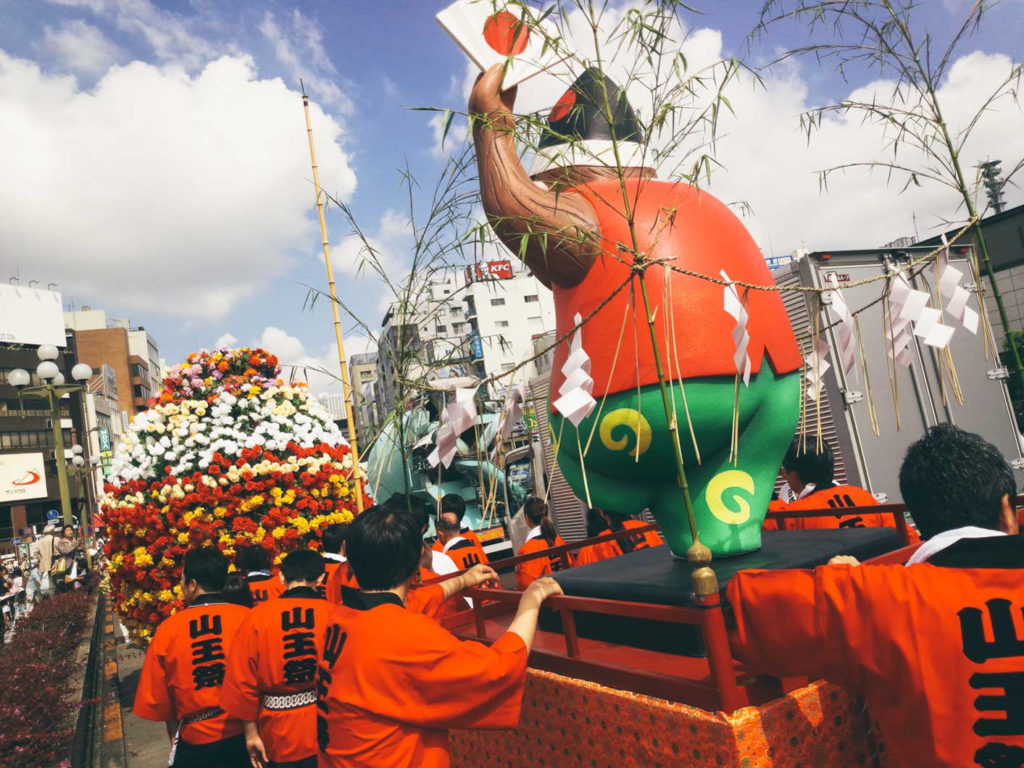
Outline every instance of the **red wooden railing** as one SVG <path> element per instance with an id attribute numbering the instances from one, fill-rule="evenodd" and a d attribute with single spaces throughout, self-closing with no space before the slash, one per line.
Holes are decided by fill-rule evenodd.
<path id="1" fill-rule="evenodd" d="M 692 597 L 696 605 L 688 607 L 558 595 L 545 601 L 545 607 L 560 614 L 565 653 L 538 647 L 531 650 L 530 663 L 534 667 L 622 689 L 698 706 L 710 710 L 734 711 L 740 707 L 761 704 L 807 682 L 803 679 L 778 679 L 751 676 L 732 656 L 726 625 L 726 613 L 719 594 Z M 680 659 L 677 668 L 685 668 L 686 674 L 674 674 L 661 668 L 587 659 L 576 629 L 575 612 L 695 626 L 701 633 L 706 651 L 705 659 Z M 488 621 L 494 621 L 491 630 L 504 632 L 503 618 L 509 618 L 522 594 L 514 590 L 477 588 L 466 591 L 474 606 L 444 619 L 444 625 L 462 637 L 473 637 L 487 642 L 497 638 L 488 636 Z M 649 531 L 660 531 L 658 524 L 649 524 L 523 555 L 512 557 L 491 563 L 496 570 L 505 570 L 524 562 L 553 555 L 560 556 L 568 568 L 570 554 L 580 548 Z M 920 544 L 911 544 L 904 503 L 842 509 L 844 515 L 861 511 L 893 515 L 903 547 L 865 562 L 872 564 L 903 564 Z M 809 510 L 769 512 L 768 519 L 836 516 L 836 508 Z M 622 657 L 627 661 L 641 652 L 623 646 Z M 1016 499 L 1018 508 L 1024 506 L 1024 494 Z M 438 583 L 457 574 L 431 580 Z M 654 653 L 666 659 L 675 657 Z"/>

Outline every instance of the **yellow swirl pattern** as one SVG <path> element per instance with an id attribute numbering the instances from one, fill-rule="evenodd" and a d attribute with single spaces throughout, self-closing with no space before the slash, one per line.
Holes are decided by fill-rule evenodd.
<path id="1" fill-rule="evenodd" d="M 630 441 L 628 437 L 624 434 L 617 439 L 613 437 L 613 431 L 620 427 L 627 429 L 635 435 L 636 439 L 634 448 L 628 454 L 637 458 L 649 449 L 652 439 L 652 431 L 650 425 L 646 419 L 638 410 L 623 408 L 608 412 L 601 420 L 599 434 L 602 444 L 611 451 L 621 451 L 626 450 Z"/>
<path id="2" fill-rule="evenodd" d="M 710 511 L 721 522 L 732 525 L 738 525 L 750 520 L 750 504 L 746 499 L 734 494 L 731 500 L 739 510 L 733 511 L 722 498 L 726 490 L 735 489 L 753 495 L 755 488 L 753 479 L 749 474 L 740 470 L 726 470 L 715 475 L 706 488 L 705 497 Z"/>

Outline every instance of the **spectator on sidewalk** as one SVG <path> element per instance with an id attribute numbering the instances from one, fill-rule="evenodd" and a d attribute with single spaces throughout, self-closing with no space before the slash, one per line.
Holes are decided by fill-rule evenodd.
<path id="1" fill-rule="evenodd" d="M 39 585 L 39 594 L 44 598 L 53 594 L 54 586 L 50 574 L 56 549 L 56 539 L 55 534 L 57 529 L 55 523 L 50 523 L 45 526 L 43 535 L 30 545 L 30 557 L 37 562 L 40 574 Z"/>

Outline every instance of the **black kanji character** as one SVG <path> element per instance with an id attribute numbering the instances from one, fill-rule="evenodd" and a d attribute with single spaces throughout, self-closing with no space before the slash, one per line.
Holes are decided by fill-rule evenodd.
<path id="1" fill-rule="evenodd" d="M 323 658 L 328 664 L 331 669 L 339 656 L 346 640 L 347 634 L 342 631 L 340 625 L 332 624 L 327 629 L 325 634 Z"/>
<path id="2" fill-rule="evenodd" d="M 316 657 L 316 649 L 314 639 L 315 635 L 314 632 L 292 632 L 284 636 L 284 643 L 285 651 L 283 655 L 285 659 L 293 658 L 303 656 L 311 656 Z"/>
<path id="3" fill-rule="evenodd" d="M 191 645 L 193 665 L 204 664 L 213 661 L 225 659 L 221 637 L 214 637 L 206 639 L 194 641 Z"/>
<path id="4" fill-rule="evenodd" d="M 1002 690 L 1002 695 L 981 695 L 974 700 L 974 708 L 980 712 L 1005 712 L 1006 717 L 998 719 L 982 718 L 976 721 L 973 727 L 974 732 L 981 736 L 1024 735 L 1024 672 L 1008 672 L 1004 673 L 975 673 L 969 680 L 969 685 L 975 689 L 997 688 Z"/>
<path id="5" fill-rule="evenodd" d="M 1024 655 L 1024 640 L 1018 639 L 1014 625 L 1010 600 L 996 598 L 985 602 L 991 623 L 993 639 L 991 643 L 986 641 L 981 609 L 975 608 L 965 608 L 957 613 L 960 622 L 964 655 L 973 662 L 982 663 L 994 658 L 1012 658 Z M 1020 611 L 1024 616 L 1024 607 Z"/>
<path id="6" fill-rule="evenodd" d="M 223 684 L 225 673 L 225 665 L 222 661 L 217 663 L 194 667 L 192 673 L 195 690 L 218 687 Z"/>
<path id="7" fill-rule="evenodd" d="M 293 629 L 302 628 L 311 630 L 315 629 L 315 613 L 313 608 L 303 608 L 299 605 L 290 610 L 281 612 L 281 630 L 286 632 Z"/>
<path id="8" fill-rule="evenodd" d="M 189 633 L 191 638 L 197 638 L 209 634 L 218 635 L 222 634 L 222 620 L 220 615 L 214 614 L 202 614 L 196 619 L 189 620 Z"/>
<path id="9" fill-rule="evenodd" d="M 306 657 L 295 659 L 285 662 L 283 670 L 286 683 L 304 683 L 313 681 L 317 673 L 317 660 L 313 657 Z"/>

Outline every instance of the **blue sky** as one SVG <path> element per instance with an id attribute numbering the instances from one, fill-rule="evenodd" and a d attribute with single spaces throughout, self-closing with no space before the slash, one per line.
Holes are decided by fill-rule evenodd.
<path id="1" fill-rule="evenodd" d="M 7 142 L 7 205 L 0 206 L 0 274 L 60 284 L 65 302 L 106 308 L 112 316 L 127 316 L 152 331 L 169 363 L 225 337 L 247 344 L 264 340 L 289 362 L 328 363 L 333 336 L 326 304 L 304 313 L 305 285 L 324 286 L 297 83 L 302 76 L 315 104 L 314 121 L 324 187 L 346 198 L 364 228 L 402 265 L 406 201 L 396 170 L 407 162 L 428 190 L 442 165 L 429 115 L 407 107 L 425 105 L 461 108 L 467 60 L 433 20 L 445 3 L 428 0 L 335 0 L 322 2 L 91 0 L 0 0 L 0 141 Z M 801 156 L 794 126 L 798 110 L 843 96 L 874 78 L 859 72 L 844 84 L 831 68 L 807 62 L 784 69 L 760 96 L 739 96 L 744 118 L 730 128 L 728 172 L 711 189 L 725 199 L 752 200 L 760 217 L 749 224 L 764 251 L 787 252 L 798 246 L 878 245 L 950 212 L 937 198 L 901 199 L 899 217 L 880 221 L 873 209 L 889 214 L 893 201 L 880 180 L 853 179 L 819 203 L 812 170 L 829 161 L 828 146 L 842 147 L 844 125 L 817 145 L 818 156 Z M 748 54 L 745 44 L 760 2 L 704 2 L 704 16 L 683 16 L 683 24 L 707 32 L 694 45 L 703 55 L 746 55 L 754 65 L 804 38 L 804 29 L 781 26 Z M 1024 59 L 1020 34 L 1023 0 L 1003 0 L 963 52 L 980 52 L 963 66 L 964 89 L 991 69 Z M 369 325 L 379 325 L 382 294 L 370 278 L 354 276 L 351 264 L 339 263 L 339 293 Z M 928 0 L 917 18 L 924 27 L 943 30 L 971 4 L 965 0 Z M 985 151 L 1009 159 L 1021 144 L 993 127 Z M 335 213 L 328 219 L 337 260 L 352 252 L 341 248 L 347 228 Z M 815 228 L 805 220 L 808 199 L 835 215 Z M 1020 109 L 999 116 L 1024 135 Z M 762 147 L 769 122 L 782 133 Z M 792 198 L 779 201 L 779 184 L 793 189 Z M 351 352 L 366 346 L 354 332 Z M 879 228 L 857 221 L 858 210 Z"/>

